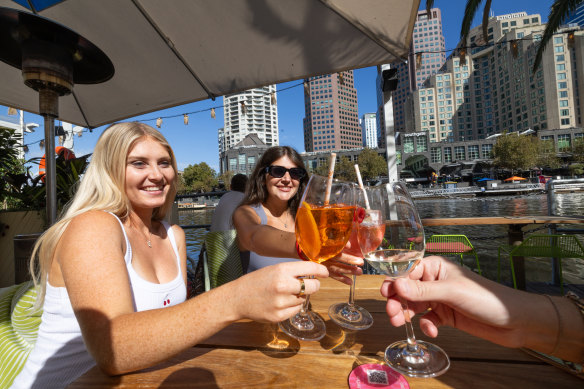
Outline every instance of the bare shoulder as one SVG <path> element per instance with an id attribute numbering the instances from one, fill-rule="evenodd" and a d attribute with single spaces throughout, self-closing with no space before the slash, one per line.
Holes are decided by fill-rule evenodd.
<path id="1" fill-rule="evenodd" d="M 184 231 L 179 225 L 173 224 L 171 227 L 173 233 L 175 237 L 175 238 L 180 239 L 183 241 L 185 240 L 185 233 Z"/>
<path id="2" fill-rule="evenodd" d="M 121 239 L 121 227 L 119 222 L 115 216 L 107 212 L 94 210 L 96 211 L 88 211 L 74 217 L 69 224 L 63 236 L 66 236 L 72 234 L 78 237 L 88 236 L 97 237 L 110 236 L 108 237 L 119 236 Z"/>
<path id="3" fill-rule="evenodd" d="M 257 224 L 261 223 L 261 219 L 253 209 L 250 205 L 242 205 L 235 209 L 233 216 L 233 220 L 235 225 L 243 223 L 250 223 Z"/>

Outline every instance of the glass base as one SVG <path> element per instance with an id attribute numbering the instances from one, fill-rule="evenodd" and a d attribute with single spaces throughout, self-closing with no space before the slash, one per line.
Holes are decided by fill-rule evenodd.
<path id="1" fill-rule="evenodd" d="M 317 315 L 310 311 L 303 313 L 301 312 L 287 320 L 278 323 L 280 329 L 288 335 L 296 339 L 311 341 L 317 341 L 323 338 L 326 334 L 326 327 L 324 321 Z"/>
<path id="2" fill-rule="evenodd" d="M 347 303 L 338 303 L 330 306 L 328 312 L 329 316 L 335 323 L 344 328 L 351 330 L 364 330 L 370 327 L 373 323 L 373 319 L 370 313 L 365 309 L 356 305 L 350 305 Z"/>
<path id="3" fill-rule="evenodd" d="M 450 366 L 450 360 L 446 353 L 439 347 L 431 343 L 417 340 L 417 344 L 419 348 L 418 353 L 408 351 L 408 344 L 407 340 L 392 343 L 385 351 L 385 360 L 390 367 L 402 374 L 412 377 L 428 378 L 438 376 L 446 372 Z"/>

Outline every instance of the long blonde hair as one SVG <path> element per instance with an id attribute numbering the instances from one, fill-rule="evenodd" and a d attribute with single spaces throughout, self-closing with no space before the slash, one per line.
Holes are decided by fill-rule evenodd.
<path id="1" fill-rule="evenodd" d="M 160 207 L 154 209 L 152 219 L 157 220 L 163 219 L 171 208 L 176 194 L 178 171 L 174 154 L 168 142 L 160 132 L 145 124 L 137 122 L 114 123 L 104 131 L 97 142 L 89 165 L 72 200 L 67 206 L 61 219 L 41 235 L 34 247 L 30 261 L 30 269 L 35 285 L 39 287 L 38 297 L 35 305 L 40 308 L 44 300 L 48 275 L 57 245 L 64 232 L 73 218 L 87 211 L 96 210 L 111 212 L 123 220 L 129 217 L 132 207 L 125 192 L 125 173 L 128 154 L 135 143 L 145 137 L 153 138 L 166 148 L 170 156 L 172 166 L 175 172 L 175 179 L 171 184 L 165 203 Z M 38 265 L 35 259 L 38 255 Z"/>

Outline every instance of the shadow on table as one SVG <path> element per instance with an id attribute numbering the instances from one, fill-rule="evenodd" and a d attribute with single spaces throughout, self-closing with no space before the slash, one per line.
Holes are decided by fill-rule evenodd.
<path id="1" fill-rule="evenodd" d="M 212 372 L 206 369 L 198 368 L 185 368 L 180 370 L 176 371 L 171 374 L 160 384 L 159 388 L 169 388 L 184 387 L 185 383 L 188 383 L 188 387 L 193 388 L 203 387 L 206 388 L 219 388 L 216 381 L 215 376 Z"/>

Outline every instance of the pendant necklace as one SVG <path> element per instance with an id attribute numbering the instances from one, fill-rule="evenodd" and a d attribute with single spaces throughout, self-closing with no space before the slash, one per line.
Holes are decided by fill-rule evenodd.
<path id="1" fill-rule="evenodd" d="M 152 248 L 151 237 L 152 233 L 149 227 L 148 231 L 149 229 L 149 234 L 146 240 L 146 242 L 149 248 Z M 139 231 L 144 235 L 145 235 L 147 234 L 143 234 L 141 230 Z"/>

